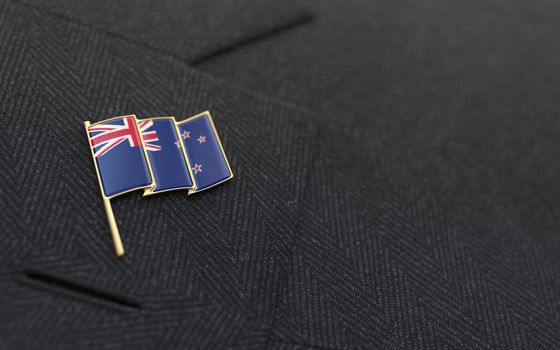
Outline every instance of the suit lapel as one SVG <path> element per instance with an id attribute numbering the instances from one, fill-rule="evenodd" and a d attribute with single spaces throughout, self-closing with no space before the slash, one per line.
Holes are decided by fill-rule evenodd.
<path id="1" fill-rule="evenodd" d="M 315 129 L 304 112 L 292 106 L 230 86 L 193 70 L 177 59 L 88 27 L 22 4 L 4 3 L 0 36 L 8 49 L 0 52 L 3 76 L 1 91 L 7 91 L 0 101 L 7 127 L 2 130 L 1 150 L 7 155 L 1 165 L 7 199 L 3 209 L 11 214 L 5 224 L 10 236 L 0 243 L 2 264 L 1 285 L 10 290 L 7 298 L 0 298 L 1 309 L 10 311 L 12 296 L 16 295 L 26 310 L 12 318 L 10 324 L 18 327 L 17 339 L 25 338 L 28 346 L 44 346 L 45 337 L 24 337 L 34 329 L 28 318 L 46 318 L 42 328 L 56 345 L 72 344 L 78 341 L 99 345 L 123 331 L 133 335 L 128 346 L 176 341 L 191 331 L 189 343 L 216 347 L 247 338 L 255 342 L 265 342 L 274 311 L 299 221 L 299 207 L 315 139 Z M 187 197 L 186 192 L 174 192 L 143 199 L 140 193 L 132 193 L 114 201 L 114 208 L 128 253 L 122 261 L 114 257 L 82 121 L 88 118 L 92 121 L 132 112 L 141 116 L 172 115 L 187 117 L 206 109 L 211 110 L 235 175 L 235 180 L 207 192 Z M 87 293 L 72 299 L 50 287 L 45 292 L 15 280 L 12 272 L 35 266 L 75 284 L 96 285 L 105 293 L 129 296 L 140 304 L 139 309 L 117 314 L 111 309 L 89 307 Z M 206 332 L 196 331 L 196 319 L 205 321 Z M 221 333 L 221 322 L 227 322 L 230 334 Z M 49 321 L 50 315 L 68 315 Z M 64 282 L 56 288 L 70 288 Z"/>
<path id="2" fill-rule="evenodd" d="M 25 5 L 39 8 L 57 16 L 81 23 L 159 51 L 168 53 L 188 62 L 197 62 L 218 54 L 310 19 L 310 14 L 295 1 L 253 0 L 244 0 L 211 2 L 203 0 L 164 0 L 155 2 L 146 0 L 120 1 L 103 0 L 99 1 L 79 0 L 75 1 L 61 0 L 51 0 L 40 2 L 29 0 L 19 0 Z"/>

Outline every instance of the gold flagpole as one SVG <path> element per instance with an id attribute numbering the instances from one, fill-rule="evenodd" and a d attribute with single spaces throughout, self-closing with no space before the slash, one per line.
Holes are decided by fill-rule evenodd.
<path id="1" fill-rule="evenodd" d="M 119 257 L 124 255 L 124 249 L 118 229 L 117 223 L 112 210 L 111 204 L 109 198 L 103 197 L 103 200 L 108 221 L 110 230 L 112 237 L 115 249 L 116 255 Z"/>
<path id="2" fill-rule="evenodd" d="M 117 223 L 111 206 L 110 199 L 104 195 L 102 184 L 94 154 L 93 150 L 91 146 L 91 139 L 89 131 L 90 123 L 89 121 L 85 121 L 84 124 L 89 143 L 88 147 L 90 147 L 91 152 L 99 183 L 100 189 L 102 196 L 108 222 L 114 245 L 116 255 L 119 257 L 124 255 L 124 249 L 120 235 L 118 229 Z"/>

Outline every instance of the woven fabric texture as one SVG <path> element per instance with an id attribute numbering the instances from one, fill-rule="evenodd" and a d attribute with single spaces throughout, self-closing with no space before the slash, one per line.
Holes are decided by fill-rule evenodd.
<path id="1" fill-rule="evenodd" d="M 119 2 L 52 0 L 41 2 L 1 0 L 0 7 L 0 137 L 0 220 L 0 347 L 4 349 L 465 349 L 557 349 L 560 345 L 560 143 L 558 58 L 560 46 L 559 6 L 551 1 L 405 1 L 205 2 L 199 0 L 151 2 L 140 0 Z M 82 122 L 125 114 L 190 116 L 210 109 L 235 176 L 234 180 L 192 197 L 178 191 L 143 199 L 139 191 L 112 200 L 127 253 L 123 259 L 115 258 Z"/>

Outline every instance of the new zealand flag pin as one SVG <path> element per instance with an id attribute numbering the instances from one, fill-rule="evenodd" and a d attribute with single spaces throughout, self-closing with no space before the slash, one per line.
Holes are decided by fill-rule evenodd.
<path id="1" fill-rule="evenodd" d="M 87 121 L 84 123 L 98 179 L 107 217 L 117 256 L 124 256 L 124 249 L 112 209 L 110 200 L 114 197 L 134 190 L 143 189 L 145 196 L 173 190 L 187 190 L 190 195 L 217 185 L 232 178 L 232 172 L 210 114 L 207 111 L 177 123 L 174 117 L 154 117 L 138 120 L 134 114 L 112 118 L 93 124 Z"/>

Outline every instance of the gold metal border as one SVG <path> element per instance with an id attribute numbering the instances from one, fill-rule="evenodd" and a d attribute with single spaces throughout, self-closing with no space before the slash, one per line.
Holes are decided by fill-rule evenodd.
<path id="1" fill-rule="evenodd" d="M 194 189 L 189 190 L 188 194 L 190 195 L 196 193 L 209 189 L 218 185 L 233 178 L 234 176 L 230 165 L 226 155 L 219 136 L 212 118 L 211 114 L 208 110 L 198 114 L 176 123 L 178 129 L 178 126 L 198 118 L 208 115 L 211 126 L 213 131 L 215 135 L 219 146 L 229 171 L 230 175 L 229 177 L 217 183 L 202 190 Z M 196 187 L 196 182 L 193 174 L 193 182 Z"/>
<path id="2" fill-rule="evenodd" d="M 184 157 L 193 186 L 191 187 L 179 187 L 155 192 L 153 191 L 157 185 L 155 181 L 155 177 L 153 177 L 153 186 L 144 190 L 143 197 L 150 196 L 156 194 L 178 190 L 186 190 L 184 189 L 192 190 L 196 190 L 196 185 L 195 180 L 193 176 L 192 171 L 189 160 L 187 156 L 185 148 L 179 130 L 175 117 L 171 116 L 163 116 L 161 117 L 149 117 L 141 119 L 138 119 L 138 121 L 146 120 L 167 119 L 172 120 L 174 125 L 176 134 L 179 142 L 181 146 L 181 150 Z M 151 164 L 148 156 L 147 158 L 151 170 Z"/>

